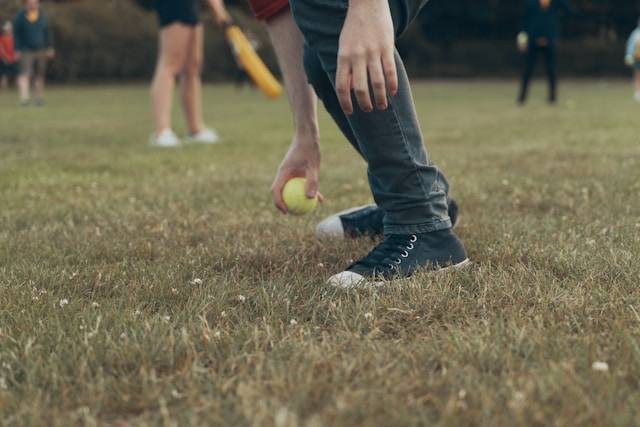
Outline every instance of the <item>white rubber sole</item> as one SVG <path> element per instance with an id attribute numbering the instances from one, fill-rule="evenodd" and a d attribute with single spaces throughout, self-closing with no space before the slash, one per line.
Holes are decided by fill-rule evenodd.
<path id="1" fill-rule="evenodd" d="M 341 240 L 345 238 L 344 228 L 340 219 L 341 216 L 369 207 L 375 207 L 375 204 L 369 204 L 351 208 L 337 213 L 323 220 L 316 226 L 315 235 L 318 240 Z"/>
<path id="2" fill-rule="evenodd" d="M 192 144 L 213 145 L 221 143 L 221 139 L 218 135 L 216 138 L 212 139 L 199 139 L 186 136 L 184 140 L 186 144 Z"/>
<path id="3" fill-rule="evenodd" d="M 358 288 L 371 287 L 379 287 L 391 282 L 401 280 L 408 280 L 409 278 L 386 280 L 373 280 L 356 273 L 348 271 L 344 271 L 333 276 L 328 279 L 327 284 L 330 286 L 346 290 Z M 439 273 L 453 270 L 457 270 L 467 268 L 473 263 L 468 258 L 461 262 L 444 268 L 433 271 L 432 273 Z"/>

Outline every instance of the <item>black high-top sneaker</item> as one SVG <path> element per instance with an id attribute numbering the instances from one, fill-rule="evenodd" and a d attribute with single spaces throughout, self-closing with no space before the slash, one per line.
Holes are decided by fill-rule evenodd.
<path id="1" fill-rule="evenodd" d="M 321 240 L 352 238 L 356 238 L 364 236 L 378 236 L 383 234 L 383 226 L 384 212 L 375 204 L 362 206 L 353 208 L 337 213 L 321 221 L 316 227 L 316 237 Z M 448 199 L 448 213 L 454 228 L 457 225 L 459 208 L 457 202 L 453 199 Z"/>
<path id="2" fill-rule="evenodd" d="M 329 285 L 346 289 L 360 286 L 373 285 L 381 285 L 390 280 L 408 278 L 417 270 L 435 271 L 453 268 L 461 268 L 470 264 L 463 245 L 451 229 L 447 229 L 428 233 L 404 235 L 390 235 L 374 248 L 368 255 L 351 265 L 344 271 L 331 277 L 328 281 Z"/>

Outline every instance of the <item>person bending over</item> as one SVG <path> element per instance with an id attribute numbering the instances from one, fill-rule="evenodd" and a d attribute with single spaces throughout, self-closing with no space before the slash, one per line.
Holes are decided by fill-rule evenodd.
<path id="1" fill-rule="evenodd" d="M 463 245 L 453 231 L 447 203 L 448 184 L 442 173 L 427 157 L 408 81 L 403 64 L 395 48 L 395 39 L 401 35 L 426 2 L 417 0 L 335 0 L 331 2 L 320 2 L 316 0 L 290 0 L 293 16 L 304 37 L 304 65 L 307 78 L 346 137 L 367 162 L 370 187 L 383 217 L 385 239 L 365 257 L 329 279 L 331 285 L 347 287 L 409 276 L 418 269 L 438 269 L 463 266 L 469 263 Z M 291 175 L 306 176 L 308 180 L 307 196 L 317 193 L 317 177 L 320 161 L 316 127 L 304 142 L 295 137 L 280 167 L 272 189 L 275 203 L 281 210 L 286 211 L 281 195 L 282 186 Z M 305 92 L 309 90 L 306 85 L 289 85 L 285 71 L 285 82 L 293 100 L 296 90 Z"/>
<path id="2" fill-rule="evenodd" d="M 159 54 L 151 89 L 152 106 L 155 128 L 150 140 L 151 145 L 162 147 L 176 147 L 181 145 L 181 141 L 171 128 L 171 107 L 176 78 L 180 80 L 182 95 L 182 104 L 187 124 L 188 132 L 186 142 L 213 143 L 219 142 L 218 133 L 204 125 L 202 110 L 202 92 L 201 71 L 203 59 L 203 26 L 199 21 L 197 0 L 154 0 L 154 7 L 157 12 L 160 26 L 159 41 Z M 208 0 L 218 24 L 222 25 L 231 21 L 222 0 Z"/>
<path id="3" fill-rule="evenodd" d="M 308 197 L 313 197 L 317 191 L 320 163 L 319 131 L 317 121 L 317 99 L 305 75 L 303 62 L 304 42 L 303 36 L 293 20 L 289 5 L 289 0 L 250 0 L 251 7 L 257 19 L 265 23 L 278 59 L 288 93 L 294 127 L 294 134 L 290 151 L 283 161 L 280 170 L 272 187 L 274 201 L 279 209 L 286 214 L 287 209 L 281 198 L 282 187 L 292 177 L 305 177 Z M 383 234 L 384 211 L 374 203 L 350 208 L 327 217 L 316 226 L 316 237 L 321 240 L 330 239 L 358 238 L 364 236 L 375 237 Z M 457 223 L 459 207 L 455 200 L 448 198 L 448 213 L 454 227 Z"/>

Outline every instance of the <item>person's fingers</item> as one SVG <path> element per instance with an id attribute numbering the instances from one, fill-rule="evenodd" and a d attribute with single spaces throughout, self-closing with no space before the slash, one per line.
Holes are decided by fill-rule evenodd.
<path id="1" fill-rule="evenodd" d="M 351 87 L 352 79 L 350 62 L 348 58 L 339 55 L 338 59 L 336 75 L 336 91 L 339 102 L 344 112 L 349 115 L 353 113 L 353 107 L 351 97 Z"/>
<path id="2" fill-rule="evenodd" d="M 318 172 L 314 169 L 309 168 L 306 170 L 305 193 L 308 198 L 312 198 L 316 197 L 317 193 L 318 185 Z"/>
<path id="3" fill-rule="evenodd" d="M 398 78 L 394 52 L 395 51 L 391 50 L 382 55 L 382 65 L 384 70 L 384 74 L 388 91 L 390 96 L 396 96 L 398 89 Z"/>
<path id="4" fill-rule="evenodd" d="M 367 67 L 366 61 L 362 58 L 355 63 L 353 67 L 353 90 L 361 110 L 365 112 L 371 112 L 373 109 L 369 89 Z"/>
<path id="5" fill-rule="evenodd" d="M 289 177 L 282 173 L 278 173 L 277 177 L 272 185 L 271 192 L 272 190 L 272 197 L 274 204 L 278 210 L 287 215 L 288 211 L 282 196 L 282 192 L 283 188 L 287 181 L 288 181 Z"/>
<path id="6" fill-rule="evenodd" d="M 374 97 L 377 109 L 384 110 L 387 108 L 387 97 L 385 79 L 381 60 L 378 56 L 371 59 L 368 65 L 368 71 L 371 82 L 371 86 L 373 90 Z"/>

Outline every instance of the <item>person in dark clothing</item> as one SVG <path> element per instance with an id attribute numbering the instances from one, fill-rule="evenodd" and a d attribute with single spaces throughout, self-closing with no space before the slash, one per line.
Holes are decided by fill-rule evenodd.
<path id="1" fill-rule="evenodd" d="M 27 105 L 30 101 L 30 85 L 32 80 L 34 86 L 36 103 L 40 106 L 43 102 L 43 97 L 47 60 L 53 58 L 54 52 L 51 34 L 46 17 L 40 8 L 38 0 L 24 0 L 24 7 L 16 15 L 13 21 L 14 40 L 16 53 L 16 59 L 20 65 L 20 72 L 17 80 L 22 105 Z"/>
<path id="2" fill-rule="evenodd" d="M 470 263 L 463 245 L 452 229 L 453 222 L 449 216 L 447 200 L 449 185 L 441 170 L 430 160 L 425 149 L 408 78 L 401 58 L 395 47 L 395 42 L 407 29 L 427 0 L 290 0 L 293 18 L 305 40 L 303 62 L 308 80 L 345 137 L 366 161 L 370 187 L 382 218 L 384 239 L 366 256 L 329 278 L 328 285 L 344 288 L 382 284 L 386 281 L 409 277 L 419 270 L 427 271 L 465 267 Z M 281 195 L 284 184 L 293 176 L 304 176 L 316 180 L 320 162 L 316 147 L 293 141 L 278 170 L 272 189 L 275 205 L 284 212 L 288 212 Z M 307 185 L 306 197 L 315 197 L 318 189 Z M 291 85 L 288 91 L 307 90 Z"/>
<path id="3" fill-rule="evenodd" d="M 524 13 L 523 34 L 526 34 L 526 41 L 524 45 L 525 55 L 524 68 L 522 76 L 522 82 L 518 99 L 519 104 L 524 104 L 527 99 L 529 84 L 532 77 L 538 56 L 543 56 L 545 60 L 549 89 L 548 101 L 553 104 L 557 99 L 557 71 L 556 48 L 558 36 L 559 17 L 561 13 L 574 13 L 568 0 L 524 0 Z"/>

